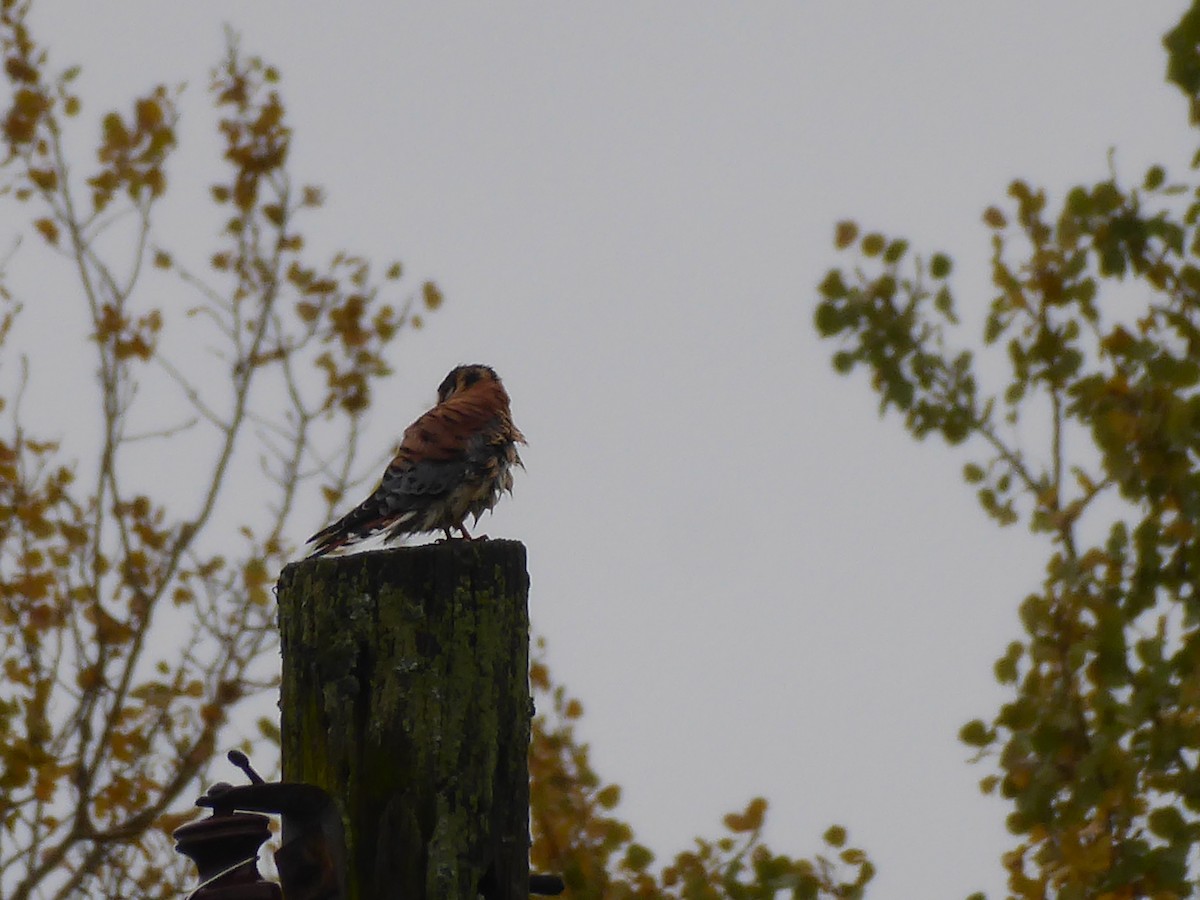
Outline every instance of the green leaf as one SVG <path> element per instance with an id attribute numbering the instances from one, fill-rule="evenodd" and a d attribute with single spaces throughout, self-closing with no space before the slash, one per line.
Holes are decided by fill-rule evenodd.
<path id="1" fill-rule="evenodd" d="M 1031 827 L 1028 816 L 1020 812 L 1013 812 L 1006 817 L 1006 826 L 1010 833 L 1017 835 L 1025 834 Z"/>
<path id="2" fill-rule="evenodd" d="M 844 827 L 837 825 L 833 825 L 823 834 L 823 840 L 829 845 L 836 848 L 840 848 L 844 845 L 847 838 L 847 833 Z"/>
<path id="3" fill-rule="evenodd" d="M 994 740 L 995 735 L 982 720 L 975 719 L 962 726 L 959 733 L 959 740 L 969 746 L 982 748 L 990 744 Z"/>
<path id="4" fill-rule="evenodd" d="M 984 222 L 990 227 L 997 230 L 1004 228 L 1007 224 L 1007 220 L 1002 211 L 998 208 L 994 206 L 990 206 L 985 211 L 983 215 Z"/>
<path id="5" fill-rule="evenodd" d="M 950 322 L 957 324 L 958 319 L 954 311 L 953 296 L 947 286 L 944 285 L 939 288 L 934 297 L 934 308 L 946 318 Z"/>
<path id="6" fill-rule="evenodd" d="M 818 289 L 822 296 L 829 300 L 843 299 L 849 292 L 843 280 L 841 271 L 836 269 L 832 269 L 827 272 L 825 277 L 819 285 Z"/>
<path id="7" fill-rule="evenodd" d="M 863 254 L 869 257 L 877 256 L 885 250 L 886 241 L 883 235 L 878 233 L 871 233 L 862 238 L 861 249 Z"/>
<path id="8" fill-rule="evenodd" d="M 893 264 L 897 263 L 902 259 L 908 248 L 908 242 L 902 239 L 898 239 L 889 243 L 884 253 L 884 261 L 889 264 Z"/>
<path id="9" fill-rule="evenodd" d="M 1200 8 L 1192 6 L 1181 18 L 1174 29 L 1167 33 L 1162 41 L 1168 52 L 1167 79 L 1192 99 L 1200 90 Z"/>
<path id="10" fill-rule="evenodd" d="M 821 302 L 814 311 L 814 323 L 819 333 L 824 337 L 828 337 L 839 332 L 843 326 L 843 318 L 841 312 L 832 302 Z"/>
<path id="11" fill-rule="evenodd" d="M 1183 836 L 1187 828 L 1187 824 L 1179 809 L 1170 806 L 1155 808 L 1147 817 L 1147 825 L 1152 833 L 1167 840 L 1174 840 Z"/>
<path id="12" fill-rule="evenodd" d="M 621 789 L 619 785 L 612 784 L 599 791 L 596 795 L 596 801 L 604 809 L 610 810 L 617 806 L 620 800 Z"/>
<path id="13" fill-rule="evenodd" d="M 422 295 L 424 303 L 427 309 L 432 311 L 438 309 L 444 301 L 444 296 L 436 284 L 431 281 L 426 281 L 422 287 Z"/>
<path id="14" fill-rule="evenodd" d="M 1009 644 L 1007 651 L 994 665 L 994 673 L 998 682 L 1002 684 L 1016 683 L 1018 676 L 1018 665 L 1024 651 L 1024 646 L 1020 642 L 1014 641 Z"/>
<path id="15" fill-rule="evenodd" d="M 627 848 L 623 862 L 623 866 L 628 869 L 637 872 L 645 870 L 649 865 L 653 863 L 655 856 L 648 848 L 640 844 L 634 843 Z"/>

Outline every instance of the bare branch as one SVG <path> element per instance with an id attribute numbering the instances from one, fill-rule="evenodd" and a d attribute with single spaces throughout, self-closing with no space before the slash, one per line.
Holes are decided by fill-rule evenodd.
<path id="1" fill-rule="evenodd" d="M 199 422 L 199 418 L 193 417 L 179 424 L 150 431 L 137 433 L 132 435 L 123 436 L 122 442 L 128 444 L 148 440 L 170 438 L 175 437 L 195 427 Z"/>
<path id="2" fill-rule="evenodd" d="M 224 432 L 230 428 L 229 424 L 207 405 L 201 397 L 198 390 L 187 378 L 168 358 L 161 354 L 155 354 L 154 360 L 180 388 L 187 399 L 200 414 L 205 419 Z"/>

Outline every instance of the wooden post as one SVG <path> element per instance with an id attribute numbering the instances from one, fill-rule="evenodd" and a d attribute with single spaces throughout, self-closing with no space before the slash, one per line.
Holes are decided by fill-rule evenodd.
<path id="1" fill-rule="evenodd" d="M 459 900 L 528 898 L 528 755 L 531 707 L 528 679 L 529 637 L 525 548 L 520 542 L 480 540 L 456 541 L 293 563 L 282 571 L 278 593 L 282 656 L 282 756 L 284 780 L 309 782 L 327 790 L 339 803 L 345 824 L 347 849 L 346 900 Z"/>

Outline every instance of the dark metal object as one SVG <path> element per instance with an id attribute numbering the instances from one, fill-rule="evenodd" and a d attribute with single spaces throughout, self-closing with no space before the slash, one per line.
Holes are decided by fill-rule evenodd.
<path id="1" fill-rule="evenodd" d="M 198 867 L 201 883 L 187 900 L 343 900 L 345 896 L 346 851 L 341 817 L 330 795 L 322 789 L 305 783 L 265 782 L 252 767 L 244 754 L 232 750 L 227 758 L 247 775 L 250 785 L 214 784 L 195 804 L 213 810 L 210 817 L 181 827 L 174 832 L 176 850 L 192 859 Z M 274 855 L 281 884 L 264 881 L 256 866 L 260 847 L 270 836 L 267 813 L 280 816 L 282 823 L 281 847 Z M 556 875 L 530 874 L 529 891 L 531 895 L 556 896 L 565 890 L 563 879 Z"/>
<path id="2" fill-rule="evenodd" d="M 227 754 L 227 759 L 244 773 L 252 784 L 261 784 L 265 783 L 263 778 L 254 770 L 245 754 L 236 750 L 230 750 Z"/>
<path id="3" fill-rule="evenodd" d="M 236 787 L 220 782 L 198 799 L 196 805 L 213 809 L 213 816 L 176 830 L 177 850 L 195 860 L 200 873 L 201 885 L 191 896 L 194 900 L 340 900 L 344 897 L 345 848 L 341 819 L 330 796 L 323 789 L 307 784 L 264 782 L 241 752 L 230 751 L 228 759 L 245 773 L 252 783 Z M 280 815 L 282 823 L 282 844 L 275 857 L 281 884 L 264 882 L 256 867 L 258 849 L 270 835 L 267 814 Z"/>
<path id="4" fill-rule="evenodd" d="M 341 818 L 329 795 L 322 789 L 309 784 L 272 782 L 246 785 L 229 789 L 216 799 L 222 804 L 230 802 L 239 810 L 280 815 L 282 822 L 282 845 L 275 855 L 284 896 L 289 900 L 341 900 L 344 896 L 345 849 Z M 201 797 L 200 805 L 208 805 Z"/>
<path id="5" fill-rule="evenodd" d="M 565 882 L 560 876 L 549 874 L 539 874 L 531 873 L 529 877 L 528 892 L 530 896 L 556 896 L 562 894 L 565 890 Z M 478 897 L 482 900 L 496 900 L 505 896 L 496 884 L 490 870 L 478 884 Z"/>
<path id="6" fill-rule="evenodd" d="M 560 876 L 547 874 L 530 874 L 529 894 L 541 896 L 556 896 L 562 894 L 565 890 L 565 882 Z"/>
<path id="7" fill-rule="evenodd" d="M 223 806 L 213 806 L 213 816 L 183 826 L 175 831 L 176 850 L 192 859 L 198 867 L 201 884 L 189 897 L 193 900 L 280 900 L 282 894 L 279 885 L 264 881 L 257 868 L 259 847 L 270 837 L 269 820 L 266 816 L 236 812 Z M 233 789 L 228 784 L 220 783 L 212 787 L 202 800 L 216 798 Z"/>

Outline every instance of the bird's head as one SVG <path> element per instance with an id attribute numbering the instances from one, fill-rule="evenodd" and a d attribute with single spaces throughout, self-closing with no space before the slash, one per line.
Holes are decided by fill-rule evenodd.
<path id="1" fill-rule="evenodd" d="M 475 364 L 459 366 L 453 369 L 445 378 L 438 388 L 438 404 L 443 403 L 452 396 L 468 389 L 474 385 L 484 382 L 500 383 L 499 377 L 491 367 L 484 365 Z"/>

